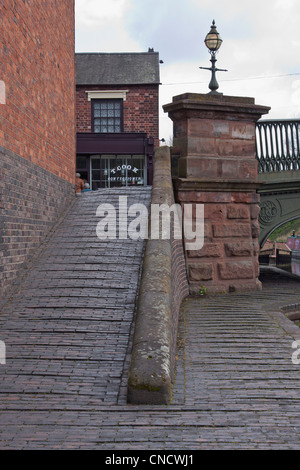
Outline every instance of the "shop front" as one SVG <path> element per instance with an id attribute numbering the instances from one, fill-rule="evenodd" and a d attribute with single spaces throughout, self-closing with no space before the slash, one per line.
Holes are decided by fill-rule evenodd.
<path id="1" fill-rule="evenodd" d="M 92 190 L 117 187 L 132 186 L 144 186 L 152 184 L 153 163 L 154 143 L 152 138 L 147 138 L 146 134 L 127 133 L 121 134 L 97 134 L 79 133 L 77 136 L 77 157 L 76 168 L 85 182 L 89 183 Z"/>

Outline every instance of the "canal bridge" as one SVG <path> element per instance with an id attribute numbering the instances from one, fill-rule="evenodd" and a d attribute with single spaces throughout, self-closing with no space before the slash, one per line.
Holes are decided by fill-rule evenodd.
<path id="1" fill-rule="evenodd" d="M 277 228 L 287 222 L 295 219 L 300 218 L 300 120 L 260 120 L 256 126 L 256 157 L 258 161 L 258 178 L 260 186 L 258 190 L 261 199 L 259 220 L 260 228 L 260 234 L 259 241 L 261 248 L 271 233 Z"/>

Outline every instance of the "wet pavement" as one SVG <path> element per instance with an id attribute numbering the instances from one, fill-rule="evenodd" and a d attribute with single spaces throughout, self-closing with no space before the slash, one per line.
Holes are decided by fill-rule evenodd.
<path id="1" fill-rule="evenodd" d="M 66 218 L 43 248 L 39 257 L 0 314 L 0 340 L 6 343 L 6 365 L 0 365 L 0 449 L 27 449 L 170 450 L 186 451 L 228 449 L 299 449 L 300 425 L 300 364 L 293 363 L 293 342 L 300 337 L 300 329 L 283 314 L 282 307 L 296 309 L 300 303 L 300 280 L 271 271 L 262 274 L 263 290 L 259 292 L 227 294 L 186 299 L 182 305 L 179 328 L 176 377 L 171 405 L 165 406 L 134 406 L 126 403 L 126 388 L 134 320 L 134 311 L 144 243 L 131 240 L 100 241 L 95 234 L 97 206 L 102 202 L 111 202 L 118 194 L 99 193 L 78 198 Z M 128 201 L 149 204 L 151 194 L 147 188 L 138 192 L 128 190 Z"/>

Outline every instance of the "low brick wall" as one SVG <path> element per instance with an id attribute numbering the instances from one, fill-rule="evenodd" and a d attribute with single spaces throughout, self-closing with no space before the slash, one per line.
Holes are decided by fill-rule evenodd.
<path id="1" fill-rule="evenodd" d="M 47 171 L 8 150 L 0 146 L 0 278 L 0 300 L 4 298 L 11 289 L 15 287 L 19 275 L 21 271 L 34 254 L 53 225 L 75 197 L 75 190 L 74 185 Z"/>
<path id="2" fill-rule="evenodd" d="M 143 268 L 138 299 L 134 338 L 128 385 L 128 402 L 138 404 L 166 404 L 170 402 L 175 365 L 178 319 L 181 302 L 189 293 L 182 241 L 171 238 L 170 240 L 147 240 L 143 264 Z M 160 147 L 155 154 L 155 160 L 154 175 L 151 204 L 166 204 L 170 207 L 174 202 L 174 196 L 171 175 L 170 152 L 169 147 Z"/>

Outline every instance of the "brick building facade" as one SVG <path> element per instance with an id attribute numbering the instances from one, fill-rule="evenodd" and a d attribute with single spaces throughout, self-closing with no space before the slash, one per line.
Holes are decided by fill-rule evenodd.
<path id="1" fill-rule="evenodd" d="M 0 40 L 0 76 L 1 88 L 0 111 L 0 269 L 0 295 L 6 293 L 13 283 L 21 269 L 34 252 L 59 216 L 74 197 L 76 143 L 75 118 L 75 74 L 74 51 L 75 47 L 74 14 L 74 0 L 50 0 L 2 0 L 0 4 L 1 31 Z"/>
<path id="2" fill-rule="evenodd" d="M 77 170 L 90 185 L 93 190 L 104 187 L 122 186 L 127 185 L 152 184 L 152 169 L 154 149 L 159 146 L 159 54 L 150 49 L 147 53 L 82 53 L 76 54 L 76 111 L 77 133 Z"/>

